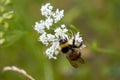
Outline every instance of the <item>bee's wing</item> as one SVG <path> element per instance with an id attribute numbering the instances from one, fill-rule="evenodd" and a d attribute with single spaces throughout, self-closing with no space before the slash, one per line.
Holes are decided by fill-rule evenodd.
<path id="1" fill-rule="evenodd" d="M 67 55 L 66 57 L 70 63 L 74 68 L 78 68 L 78 63 L 77 65 L 76 61 L 72 61 Z"/>
<path id="2" fill-rule="evenodd" d="M 74 68 L 78 68 L 78 67 L 80 63 L 83 64 L 85 63 L 84 59 L 82 58 L 81 57 L 76 60 L 70 60 L 72 59 L 68 56 L 66 56 L 66 57 L 70 63 Z"/>
<path id="3" fill-rule="evenodd" d="M 81 63 L 82 64 L 86 63 L 85 62 L 84 59 L 80 57 L 77 61 Z"/>
<path id="4" fill-rule="evenodd" d="M 83 58 L 82 59 L 81 54 L 78 50 L 78 53 L 77 51 L 73 53 L 72 56 L 73 57 L 77 56 L 79 57 L 76 61 L 79 63 L 84 64 L 85 62 Z M 77 53 L 76 54 L 76 52 L 77 52 Z M 80 56 L 78 56 L 78 55 L 79 55 Z"/>

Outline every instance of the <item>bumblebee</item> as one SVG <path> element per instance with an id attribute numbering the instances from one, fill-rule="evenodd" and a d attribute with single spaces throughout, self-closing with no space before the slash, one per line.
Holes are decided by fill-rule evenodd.
<path id="1" fill-rule="evenodd" d="M 75 44 L 75 36 L 70 44 L 70 40 L 69 42 L 67 38 L 59 40 L 59 44 L 60 48 L 59 50 L 64 54 L 65 54 L 66 57 L 70 63 L 74 68 L 77 68 L 80 63 L 83 64 L 85 63 L 84 59 L 81 57 L 81 53 L 80 48 L 83 44 L 83 42 L 82 42 L 78 45 Z"/>

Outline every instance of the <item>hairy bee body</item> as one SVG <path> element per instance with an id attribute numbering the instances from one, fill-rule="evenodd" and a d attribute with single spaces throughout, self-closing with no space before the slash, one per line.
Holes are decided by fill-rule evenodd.
<path id="1" fill-rule="evenodd" d="M 74 38 L 72 43 L 70 43 L 67 39 L 67 38 L 64 39 L 62 39 L 59 41 L 60 45 L 60 49 L 62 53 L 66 55 L 66 57 L 72 66 L 76 68 L 78 67 L 79 63 L 82 63 L 83 65 L 84 61 L 81 57 L 80 47 L 82 46 L 82 42 L 79 46 L 75 45 L 75 40 Z"/>

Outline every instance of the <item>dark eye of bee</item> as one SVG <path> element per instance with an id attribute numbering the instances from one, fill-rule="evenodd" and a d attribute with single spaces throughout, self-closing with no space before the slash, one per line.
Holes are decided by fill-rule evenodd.
<path id="1" fill-rule="evenodd" d="M 63 44 L 67 42 L 67 39 L 62 39 L 58 42 L 61 44 Z"/>

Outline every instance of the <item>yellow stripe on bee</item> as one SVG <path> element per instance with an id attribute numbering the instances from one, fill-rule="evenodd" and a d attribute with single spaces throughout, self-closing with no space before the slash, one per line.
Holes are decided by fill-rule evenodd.
<path id="1" fill-rule="evenodd" d="M 65 43 L 60 45 L 60 49 L 61 48 L 71 45 L 67 42 Z"/>

